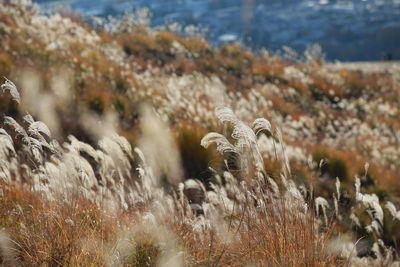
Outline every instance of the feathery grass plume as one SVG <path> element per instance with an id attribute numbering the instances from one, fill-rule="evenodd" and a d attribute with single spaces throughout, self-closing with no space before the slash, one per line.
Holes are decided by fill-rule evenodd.
<path id="1" fill-rule="evenodd" d="M 137 189 L 140 193 L 139 197 L 144 203 L 149 200 L 153 199 L 156 194 L 155 189 L 158 187 L 159 183 L 158 178 L 155 177 L 153 171 L 149 165 L 148 165 L 145 157 L 143 153 L 139 148 L 135 147 L 134 151 L 140 161 L 136 170 L 138 172 L 138 176 L 140 180 L 140 182 L 136 184 Z"/>
<path id="2" fill-rule="evenodd" d="M 260 161 L 260 157 L 261 157 L 258 151 L 257 143 L 257 139 L 255 134 L 253 130 L 237 118 L 231 109 L 227 107 L 216 108 L 215 114 L 221 123 L 231 123 L 233 126 L 233 130 L 231 135 L 237 142 L 234 146 L 238 147 L 243 153 L 246 148 L 253 150 L 259 154 L 254 159 Z"/>
<path id="3" fill-rule="evenodd" d="M 353 244 L 355 243 L 351 241 L 351 236 L 346 234 L 345 235 L 341 235 L 330 240 L 328 246 L 328 251 L 333 254 L 339 256 L 344 259 L 351 259 L 358 256 L 357 255 L 356 244 Z"/>
<path id="4" fill-rule="evenodd" d="M 376 259 L 372 260 L 372 264 L 374 264 L 374 266 L 397 266 L 400 264 L 399 262 L 394 260 L 395 253 L 392 248 L 388 248 L 385 244 L 382 239 L 378 239 L 373 245 L 371 250 L 374 254 Z"/>
<path id="5" fill-rule="evenodd" d="M 0 159 L 6 159 L 6 158 L 9 154 L 11 152 L 15 153 L 15 150 L 13 140 L 11 136 L 2 128 L 0 128 L 0 155 L 1 155 Z"/>
<path id="6" fill-rule="evenodd" d="M 28 135 L 25 129 L 13 118 L 8 116 L 4 116 L 4 124 L 9 126 L 17 133 L 17 137 L 20 136 L 23 138 L 27 137 Z"/>
<path id="7" fill-rule="evenodd" d="M 9 91 L 10 94 L 13 100 L 16 101 L 19 105 L 20 101 L 20 95 L 14 83 L 6 78 L 4 76 L 5 82 L 0 86 L 3 92 L 8 91 Z"/>
<path id="8" fill-rule="evenodd" d="M 118 144 L 122 150 L 128 157 L 132 157 L 132 148 L 130 144 L 126 138 L 117 134 L 118 133 L 114 133 L 108 138 L 111 138 L 114 142 Z"/>
<path id="9" fill-rule="evenodd" d="M 335 215 L 338 220 L 341 220 L 341 215 L 339 214 L 339 210 L 338 201 L 337 197 L 333 194 L 332 196 L 333 200 Z"/>
<path id="10" fill-rule="evenodd" d="M 303 195 L 301 193 L 297 187 L 293 180 L 287 180 L 287 178 L 282 175 L 281 174 L 283 183 L 284 181 L 285 190 L 286 188 L 286 193 L 285 195 L 288 200 L 288 202 L 289 204 L 294 206 L 303 205 L 305 204 Z"/>
<path id="11" fill-rule="evenodd" d="M 341 220 L 341 216 L 339 212 L 339 210 L 338 201 L 339 201 L 341 196 L 340 193 L 340 181 L 338 177 L 336 177 L 335 187 L 336 189 L 336 196 L 334 193 L 332 194 L 333 196 L 335 212 L 336 218 L 339 220 Z"/>
<path id="12" fill-rule="evenodd" d="M 206 148 L 213 142 L 217 144 L 217 151 L 221 153 L 234 153 L 234 157 L 239 161 L 240 169 L 245 178 L 252 172 L 264 172 L 264 163 L 258 147 L 256 135 L 253 130 L 237 118 L 231 109 L 227 107 L 216 108 L 215 114 L 221 123 L 228 123 L 232 124 L 233 128 L 231 136 L 235 141 L 235 144 L 230 143 L 225 136 L 217 133 L 208 133 L 201 141 L 201 145 Z M 256 130 L 268 129 L 267 123 L 259 119 L 254 123 Z"/>
<path id="13" fill-rule="evenodd" d="M 317 216 L 319 216 L 319 212 L 320 208 L 321 208 L 323 216 L 324 216 L 325 225 L 328 225 L 327 211 L 325 210 L 329 208 L 329 205 L 326 199 L 322 197 L 318 197 L 316 198 L 315 199 L 315 204 Z"/>
<path id="14" fill-rule="evenodd" d="M 177 266 L 184 266 L 184 252 L 180 249 L 175 236 L 169 229 L 159 224 L 153 217 L 152 213 L 145 213 L 141 218 L 134 223 L 124 226 L 117 235 L 117 239 L 114 245 L 111 249 L 110 262 L 111 266 L 131 265 L 136 266 L 158 266 L 162 267 Z"/>
<path id="15" fill-rule="evenodd" d="M 253 129 L 257 136 L 260 132 L 265 131 L 268 133 L 271 133 L 272 129 L 270 122 L 264 118 L 259 118 L 255 120 L 253 124 Z"/>
<path id="16" fill-rule="evenodd" d="M 204 148 L 208 148 L 212 143 L 215 143 L 217 147 L 216 148 L 218 152 L 222 154 L 227 153 L 232 153 L 239 154 L 239 150 L 227 140 L 227 139 L 224 135 L 217 133 L 213 132 L 205 135 L 201 140 L 201 144 Z"/>
<path id="17" fill-rule="evenodd" d="M 340 191 L 340 184 L 341 186 L 340 180 L 337 176 L 336 178 L 335 186 L 336 190 L 336 196 L 338 200 L 339 200 L 341 196 Z"/>
<path id="18" fill-rule="evenodd" d="M 367 208 L 371 208 L 373 211 L 372 216 L 373 218 L 378 220 L 378 221 L 382 226 L 383 222 L 383 216 L 384 218 L 382 207 L 380 206 L 379 199 L 376 194 L 362 194 L 360 191 L 360 187 L 361 183 L 359 178 L 357 176 L 356 178 L 356 200 L 361 203 Z"/>
<path id="19" fill-rule="evenodd" d="M 130 170 L 132 167 L 128 157 L 131 155 L 127 155 L 124 151 L 126 148 L 129 152 L 129 148 L 125 147 L 126 146 L 122 147 L 119 143 L 114 140 L 116 140 L 115 138 L 103 137 L 98 143 L 99 147 L 106 155 L 110 156 L 112 160 L 114 163 L 115 167 L 118 167 L 120 171 L 128 174 Z"/>
<path id="20" fill-rule="evenodd" d="M 393 203 L 389 201 L 387 201 L 385 205 L 386 208 L 390 213 L 394 220 L 395 219 L 396 219 L 400 221 L 400 211 L 398 211 Z"/>
<path id="21" fill-rule="evenodd" d="M 45 146 L 49 147 L 49 145 L 45 140 L 40 134 L 38 131 L 37 133 L 39 136 L 39 140 L 34 137 L 30 136 L 24 128 L 16 121 L 12 117 L 6 116 L 4 118 L 4 124 L 10 126 L 17 133 L 16 137 L 20 136 L 23 143 L 31 154 L 32 158 L 35 162 L 40 164 L 43 160 L 43 156 L 42 154 L 43 150 L 43 146 Z M 33 120 L 31 117 L 27 117 L 28 120 Z"/>
<path id="22" fill-rule="evenodd" d="M 32 137 L 31 141 L 34 142 L 32 139 L 36 139 L 40 144 L 42 148 L 46 148 L 53 153 L 56 152 L 50 142 L 50 144 L 49 144 L 42 134 L 44 134 L 47 138 L 51 138 L 51 134 L 49 129 L 46 124 L 41 121 L 35 121 L 31 115 L 27 114 L 22 118 L 29 124 L 27 132 L 30 137 Z"/>
<path id="23" fill-rule="evenodd" d="M 379 236 L 380 236 L 382 232 L 382 228 L 384 221 L 383 222 L 384 215 L 382 207 L 380 206 L 379 199 L 375 194 L 362 194 L 360 191 L 361 182 L 359 177 L 356 177 L 355 185 L 356 191 L 356 200 L 357 202 L 362 204 L 367 210 L 368 215 L 371 217 L 372 221 L 370 225 L 366 226 L 366 230 L 371 233 L 374 232 Z"/>
<path id="24" fill-rule="evenodd" d="M 282 166 L 284 177 L 288 178 L 289 177 L 291 176 L 291 171 L 290 164 L 286 151 L 282 133 L 280 129 L 279 128 L 276 130 L 276 134 L 280 145 L 281 146 L 282 158 L 284 164 Z"/>
<path id="25" fill-rule="evenodd" d="M 31 135 L 37 135 L 41 133 L 45 134 L 47 137 L 51 137 L 51 135 L 50 130 L 46 124 L 41 121 L 35 121 L 31 115 L 29 114 L 25 116 L 24 115 L 24 120 L 28 122 L 29 123 L 28 132 Z"/>
<path id="26" fill-rule="evenodd" d="M 22 106 L 30 112 L 36 116 L 39 110 L 40 102 L 42 96 L 42 92 L 40 91 L 42 87 L 42 83 L 38 73 L 30 70 L 23 70 L 21 73 L 21 86 L 24 90 L 22 92 Z"/>
<path id="27" fill-rule="evenodd" d="M 16 256 L 17 256 L 16 249 L 13 243 L 13 242 L 3 229 L 0 229 L 0 262 L 6 267 L 14 267 L 18 266 L 18 262 Z"/>
<path id="28" fill-rule="evenodd" d="M 28 70 L 24 70 L 21 74 L 21 79 L 22 85 L 24 89 L 22 93 L 22 107 L 25 109 L 36 118 L 40 119 L 51 131 L 55 136 L 60 136 L 60 126 L 59 119 L 56 108 L 59 103 L 57 103 L 55 94 L 44 90 L 42 90 L 44 82 L 41 78 L 39 74 L 33 71 Z M 66 104 L 68 102 L 63 102 Z"/>
<path id="29" fill-rule="evenodd" d="M 349 217 L 352 223 L 358 227 L 361 228 L 361 224 L 359 218 L 355 215 L 354 211 L 354 207 L 352 207 L 350 212 L 350 216 Z"/>
<path id="30" fill-rule="evenodd" d="M 139 147 L 146 158 L 147 162 L 152 169 L 155 176 L 161 183 L 164 176 L 166 178 L 166 182 L 172 185 L 178 185 L 183 176 L 181 168 L 181 159 L 174 139 L 168 127 L 156 114 L 154 110 L 147 106 L 143 106 L 142 111 L 143 117 L 141 123 L 142 134 L 139 140 Z"/>
<path id="31" fill-rule="evenodd" d="M 158 243 L 162 249 L 162 252 L 160 256 L 157 261 L 157 266 L 162 267 L 181 267 L 185 266 L 184 261 L 185 252 L 180 249 L 178 244 L 177 239 L 173 233 L 165 228 L 161 227 L 157 227 L 156 231 L 153 232 L 157 234 Z"/>
<path id="32" fill-rule="evenodd" d="M 64 103 L 68 103 L 71 100 L 72 96 L 70 92 L 71 92 L 71 86 L 73 83 L 73 78 L 72 80 L 73 75 L 71 70 L 67 68 L 62 68 L 60 72 L 55 75 L 54 74 L 51 78 L 51 87 L 56 97 L 63 101 Z"/>
<path id="33" fill-rule="evenodd" d="M 109 137 L 115 134 L 117 131 L 118 118 L 116 113 L 111 111 L 107 111 L 101 116 L 98 115 L 87 110 L 85 110 L 79 120 L 85 131 L 90 134 L 91 137 L 96 141 L 100 140 L 104 137 Z"/>
<path id="34" fill-rule="evenodd" d="M 366 162 L 364 166 L 364 170 L 365 172 L 364 176 L 366 176 L 368 172 L 369 166 L 370 166 L 368 162 Z"/>
<path id="35" fill-rule="evenodd" d="M 225 107 L 220 107 L 215 110 L 215 114 L 220 122 L 222 123 L 229 122 L 233 124 L 235 124 L 238 122 L 238 118 L 236 116 L 233 112 L 231 108 Z"/>

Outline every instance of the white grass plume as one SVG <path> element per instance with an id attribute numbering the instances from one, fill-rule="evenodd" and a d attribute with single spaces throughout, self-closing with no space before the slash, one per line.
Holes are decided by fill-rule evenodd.
<path id="1" fill-rule="evenodd" d="M 46 135 L 47 137 L 51 137 L 51 133 L 49 129 L 46 124 L 41 121 L 32 121 L 29 126 L 28 129 L 28 133 L 33 135 L 37 135 L 38 133 L 42 133 Z M 24 119 L 26 117 L 25 115 Z"/>
<path id="2" fill-rule="evenodd" d="M 341 195 L 340 191 L 340 187 L 341 185 L 340 181 L 338 177 L 336 177 L 335 188 L 336 188 L 337 200 L 340 200 Z"/>
<path id="3" fill-rule="evenodd" d="M 2 92 L 9 91 L 10 94 L 13 100 L 17 102 L 19 105 L 20 101 L 20 95 L 14 83 L 6 78 L 4 76 L 5 82 L 5 83 L 1 85 Z"/>
<path id="4" fill-rule="evenodd" d="M 228 123 L 232 124 L 233 128 L 231 136 L 235 141 L 234 143 L 230 143 L 225 136 L 217 133 L 210 133 L 203 137 L 201 144 L 203 147 L 207 147 L 212 143 L 217 143 L 217 151 L 223 154 L 225 152 L 233 152 L 240 156 L 240 164 L 243 172 L 246 174 L 253 168 L 258 171 L 264 172 L 263 160 L 258 147 L 256 134 L 251 128 L 237 118 L 231 109 L 227 107 L 216 108 L 215 114 L 221 123 Z M 256 132 L 264 129 L 269 129 L 268 122 L 264 119 L 257 119 L 254 123 Z"/>
<path id="5" fill-rule="evenodd" d="M 400 221 L 400 211 L 398 211 L 393 203 L 389 201 L 387 201 L 385 205 L 386 208 L 390 213 L 394 220 L 395 219 L 396 219 Z"/>
<path id="6" fill-rule="evenodd" d="M 4 119 L 4 124 L 10 126 L 17 134 L 17 136 L 21 136 L 22 138 L 28 136 L 26 131 L 25 130 L 14 118 L 7 116 L 5 116 Z"/>
<path id="7" fill-rule="evenodd" d="M 150 107 L 143 106 L 142 111 L 143 116 L 141 124 L 142 134 L 139 140 L 139 147 L 143 153 L 149 166 L 153 169 L 154 176 L 158 179 L 165 177 L 171 185 L 172 184 L 177 186 L 183 177 L 183 174 L 181 168 L 181 161 L 178 149 L 174 139 L 168 127 L 156 114 Z"/>
<path id="8" fill-rule="evenodd" d="M 354 207 L 352 207 L 351 210 L 350 215 L 349 217 L 352 223 L 354 223 L 357 227 L 361 228 L 361 224 L 359 218 L 355 215 L 354 211 Z"/>
<path id="9" fill-rule="evenodd" d="M 383 218 L 384 216 L 383 211 L 381 205 L 380 207 L 379 198 L 374 194 L 362 194 L 360 191 L 361 182 L 359 178 L 357 176 L 356 178 L 355 186 L 356 190 L 356 201 L 361 203 L 367 208 L 369 208 L 373 210 L 372 214 L 371 212 L 371 217 L 378 220 L 381 225 L 383 224 Z"/>
<path id="10" fill-rule="evenodd" d="M 4 129 L 0 128 L 0 152 L 1 158 L 5 158 L 9 153 L 10 152 L 14 152 L 15 154 L 15 150 L 12 138 L 11 137 Z"/>
<path id="11" fill-rule="evenodd" d="M 0 229 L 0 255 L 3 261 L 3 266 L 7 267 L 8 266 L 18 266 L 16 258 L 16 251 L 13 243 L 9 236 L 3 231 L 5 230 Z"/>
<path id="12" fill-rule="evenodd" d="M 315 200 L 315 204 L 317 216 L 319 215 L 319 212 L 320 208 L 321 208 L 324 218 L 325 223 L 327 226 L 328 222 L 327 215 L 327 211 L 326 211 L 329 207 L 329 205 L 326 199 L 322 197 L 317 197 Z"/>
<path id="13" fill-rule="evenodd" d="M 260 132 L 264 131 L 271 132 L 272 128 L 270 122 L 267 120 L 263 118 L 259 118 L 255 120 L 253 124 L 253 129 L 257 136 Z"/>
<path id="14" fill-rule="evenodd" d="M 235 153 L 239 153 L 238 149 L 228 141 L 226 137 L 221 134 L 213 132 L 211 132 L 202 138 L 201 142 L 201 146 L 205 147 L 203 148 L 207 148 L 213 143 L 215 143 L 217 147 L 217 151 L 222 154 L 231 152 Z"/>

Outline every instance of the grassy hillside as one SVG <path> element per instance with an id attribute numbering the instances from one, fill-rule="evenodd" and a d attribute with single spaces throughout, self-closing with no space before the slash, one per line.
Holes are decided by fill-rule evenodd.
<path id="1" fill-rule="evenodd" d="M 308 53 L 303 63 L 293 63 L 266 53 L 257 55 L 235 44 L 214 48 L 200 37 L 181 38 L 170 32 L 159 31 L 125 20 L 114 20 L 98 28 L 86 24 L 75 14 L 43 14 L 37 7 L 0 1 L 0 75 L 4 77 L 0 98 L 0 263 L 30 266 L 249 266 L 273 266 L 397 264 L 400 218 L 396 209 L 400 204 L 400 159 L 399 137 L 400 66 L 395 64 L 381 69 L 333 67 Z"/>

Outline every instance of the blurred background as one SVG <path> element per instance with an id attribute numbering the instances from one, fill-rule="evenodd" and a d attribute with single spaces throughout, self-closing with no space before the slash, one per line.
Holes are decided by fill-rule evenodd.
<path id="1" fill-rule="evenodd" d="M 49 10 L 68 8 L 85 16 L 93 16 L 106 17 L 110 15 L 118 16 L 126 12 L 133 12 L 145 8 L 149 10 L 149 21 L 152 26 L 167 25 L 177 21 L 181 26 L 193 25 L 204 30 L 205 37 L 215 45 L 227 42 L 238 42 L 257 51 L 262 48 L 275 52 L 281 50 L 283 46 L 288 46 L 301 54 L 308 45 L 319 43 L 328 61 L 358 61 L 400 60 L 400 0 L 132 0 L 128 1 L 120 0 L 58 0 L 54 1 L 44 0 L 35 0 L 43 7 Z"/>

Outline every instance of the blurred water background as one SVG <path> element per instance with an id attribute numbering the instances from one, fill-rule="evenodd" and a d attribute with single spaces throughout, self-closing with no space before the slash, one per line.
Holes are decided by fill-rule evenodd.
<path id="1" fill-rule="evenodd" d="M 206 38 L 216 45 L 226 42 L 239 42 L 256 50 L 263 48 L 276 52 L 284 46 L 288 46 L 301 53 L 309 45 L 316 43 L 320 44 L 327 60 L 355 61 L 400 60 L 400 0 L 133 0 L 129 1 L 123 0 L 35 0 L 42 6 L 47 9 L 67 7 L 85 16 L 93 16 L 106 17 L 110 15 L 118 16 L 126 12 L 133 12 L 147 7 L 151 14 L 150 21 L 151 26 L 166 25 L 176 21 L 183 26 L 194 25 L 207 30 L 205 34 Z"/>

